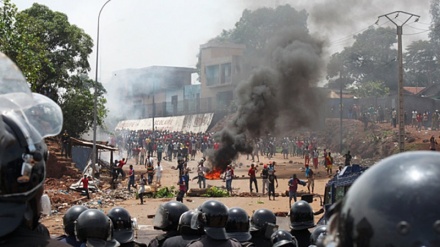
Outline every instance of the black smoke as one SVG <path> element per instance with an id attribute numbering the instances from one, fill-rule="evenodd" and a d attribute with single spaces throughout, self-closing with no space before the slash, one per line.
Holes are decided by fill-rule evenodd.
<path id="1" fill-rule="evenodd" d="M 324 63 L 323 58 L 323 41 L 314 38 L 305 30 L 285 30 L 284 32 L 271 40 L 265 51 L 265 65 L 252 73 L 249 79 L 239 84 L 235 92 L 237 98 L 238 112 L 233 120 L 222 130 L 215 137 L 220 140 L 220 149 L 213 152 L 210 156 L 210 160 L 214 167 L 223 169 L 235 159 L 239 153 L 252 153 L 252 140 L 268 134 L 278 135 L 294 129 L 313 126 L 318 119 L 322 98 L 317 91 L 316 86 L 321 78 Z"/>

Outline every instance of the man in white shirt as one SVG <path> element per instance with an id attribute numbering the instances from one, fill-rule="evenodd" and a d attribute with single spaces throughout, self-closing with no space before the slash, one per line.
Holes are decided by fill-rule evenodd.
<path id="1" fill-rule="evenodd" d="M 156 185 L 160 187 L 161 185 L 161 180 L 163 168 L 160 163 L 160 161 L 158 161 L 156 166 L 154 168 L 155 173 L 156 177 Z"/>

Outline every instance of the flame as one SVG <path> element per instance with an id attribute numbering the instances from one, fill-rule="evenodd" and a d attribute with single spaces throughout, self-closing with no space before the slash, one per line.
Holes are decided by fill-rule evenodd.
<path id="1" fill-rule="evenodd" d="M 209 172 L 205 175 L 205 178 L 211 180 L 220 179 L 221 174 L 223 173 L 221 169 L 219 168 L 215 168 Z"/>

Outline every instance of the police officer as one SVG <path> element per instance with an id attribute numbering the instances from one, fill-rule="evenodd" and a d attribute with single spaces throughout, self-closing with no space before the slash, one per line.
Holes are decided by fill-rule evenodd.
<path id="1" fill-rule="evenodd" d="M 315 228 L 311 234 L 310 241 L 310 245 L 309 247 L 317 246 L 319 244 L 317 243 L 322 243 L 325 237 L 327 229 L 327 226 L 325 225 L 320 225 Z"/>
<path id="2" fill-rule="evenodd" d="M 228 210 L 226 206 L 222 203 L 218 201 L 214 200 L 208 200 L 203 203 L 196 211 L 196 213 L 193 217 L 191 228 L 196 229 L 202 229 L 206 233 L 200 239 L 189 244 L 188 243 L 188 247 L 209 247 L 213 246 L 220 247 L 241 247 L 241 244 L 237 240 L 233 239 L 229 239 L 226 233 L 225 228 L 228 218 Z"/>
<path id="3" fill-rule="evenodd" d="M 296 239 L 287 231 L 283 230 L 277 230 L 277 231 L 273 233 L 271 237 L 272 247 L 298 247 Z"/>
<path id="4" fill-rule="evenodd" d="M 203 230 L 199 229 L 195 230 L 191 228 L 191 224 L 192 216 L 196 213 L 193 211 L 185 211 L 181 216 L 179 220 L 178 227 L 178 231 L 180 235 L 177 236 L 171 237 L 165 240 L 162 246 L 163 247 L 185 247 L 189 243 L 200 238 L 200 236 L 203 234 Z"/>
<path id="5" fill-rule="evenodd" d="M 291 233 L 296 239 L 299 247 L 309 247 L 310 243 L 311 232 L 307 229 L 315 227 L 314 220 L 314 216 L 313 211 L 310 205 L 304 200 L 296 201 L 292 206 L 290 210 L 290 225 Z"/>
<path id="6" fill-rule="evenodd" d="M 253 242 L 255 246 L 260 247 L 268 247 L 272 246 L 271 237 L 272 233 L 278 229 L 278 227 L 276 224 L 276 218 L 275 214 L 271 211 L 267 209 L 260 209 L 255 211 L 252 216 L 250 222 L 250 232 L 252 236 L 251 242 Z"/>
<path id="7" fill-rule="evenodd" d="M 81 247 L 91 247 L 98 246 L 113 247 L 120 246 L 119 242 L 113 238 L 113 225 L 111 220 L 104 213 L 97 209 L 88 209 L 79 215 L 78 219 L 75 222 L 75 234 L 78 240 L 82 243 Z"/>
<path id="8" fill-rule="evenodd" d="M 171 201 L 163 204 L 159 206 L 156 212 L 154 219 L 153 226 L 154 224 L 154 229 L 159 230 L 165 231 L 165 233 L 157 236 L 147 245 L 150 247 L 161 247 L 166 239 L 175 236 L 179 234 L 177 230 L 179 220 L 181 215 L 185 212 L 189 210 L 187 206 L 180 202 L 175 201 Z"/>
<path id="9" fill-rule="evenodd" d="M 255 246 L 250 240 L 252 237 L 249 231 L 250 228 L 249 217 L 247 213 L 244 209 L 237 207 L 228 209 L 228 220 L 225 228 L 228 236 L 237 240 L 241 243 L 242 246 Z"/>
<path id="10" fill-rule="evenodd" d="M 58 238 L 59 241 L 63 242 L 75 247 L 78 247 L 82 244 L 76 238 L 74 230 L 74 223 L 82 212 L 83 212 L 89 209 L 88 208 L 84 206 L 80 205 L 75 205 L 68 209 L 63 217 L 63 224 L 64 230 L 66 234 L 59 237 Z"/>
<path id="11" fill-rule="evenodd" d="M 439 184 L 440 176 L 440 153 L 425 151 L 402 152 L 382 160 L 365 171 L 352 185 L 339 205 L 335 205 L 334 213 L 330 217 L 325 242 L 326 246 L 397 246 L 401 247 L 412 246 L 440 246 L 440 188 Z"/>
<path id="12" fill-rule="evenodd" d="M 12 61 L 2 53 L 0 53 L 0 246 L 68 246 L 64 243 L 50 239 L 47 229 L 39 223 L 40 213 L 42 208 L 40 204 L 44 189 L 44 183 L 46 171 L 45 163 L 49 155 L 43 137 L 54 136 L 60 133 L 63 124 L 61 108 L 54 102 L 41 94 L 32 94 L 24 77 L 20 71 Z"/>
<path id="13" fill-rule="evenodd" d="M 114 231 L 114 237 L 120 244 L 120 246 L 127 247 L 135 247 L 148 246 L 143 243 L 139 243 L 135 241 L 134 232 L 134 228 L 133 221 L 129 213 L 126 209 L 119 207 L 114 207 L 106 214 L 111 220 L 113 225 Z"/>

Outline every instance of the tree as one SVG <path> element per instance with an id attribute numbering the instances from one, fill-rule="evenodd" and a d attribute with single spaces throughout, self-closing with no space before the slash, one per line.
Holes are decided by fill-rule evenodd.
<path id="1" fill-rule="evenodd" d="M 289 5 L 283 5 L 276 8 L 260 8 L 253 11 L 245 9 L 239 21 L 235 24 L 235 28 L 230 30 L 224 30 L 218 38 L 220 39 L 239 44 L 245 44 L 247 49 L 251 53 L 264 49 L 270 40 L 280 32 L 286 29 L 292 29 L 293 27 L 305 30 L 307 30 L 307 18 L 308 16 L 305 10 L 297 11 Z"/>
<path id="2" fill-rule="evenodd" d="M 260 8 L 253 11 L 245 9 L 239 21 L 235 24 L 235 28 L 228 30 L 223 30 L 220 35 L 210 41 L 211 42 L 219 41 L 220 42 L 228 42 L 238 44 L 242 44 L 246 46 L 245 55 L 245 60 L 251 63 L 250 66 L 255 66 L 255 63 L 265 56 L 264 52 L 270 42 L 274 37 L 278 37 L 280 33 L 295 29 L 308 32 L 307 25 L 307 21 L 308 15 L 305 10 L 299 11 L 296 10 L 289 5 L 283 5 L 276 8 Z M 200 71 L 200 55 L 199 60 L 196 66 Z"/>
<path id="3" fill-rule="evenodd" d="M 407 47 L 407 51 L 405 54 L 404 58 L 406 73 L 405 84 L 407 85 L 425 87 L 439 80 L 438 65 L 436 57 L 432 43 L 428 41 L 414 41 Z"/>
<path id="4" fill-rule="evenodd" d="M 372 81 L 382 81 L 392 90 L 397 90 L 397 51 L 393 48 L 393 44 L 396 43 L 396 39 L 395 30 L 391 28 L 376 28 L 370 27 L 369 29 L 360 34 L 354 36 L 355 41 L 351 47 L 347 47 L 340 53 L 334 54 L 331 58 L 327 71 L 328 74 L 331 78 L 340 73 L 344 66 L 344 73 L 353 83 L 360 83 Z"/>
<path id="5" fill-rule="evenodd" d="M 95 84 L 84 75 L 91 69 L 87 59 L 92 51 L 93 43 L 91 38 L 82 29 L 70 24 L 66 15 L 62 13 L 53 11 L 46 6 L 34 3 L 31 8 L 18 12 L 16 7 L 9 0 L 5 0 L 0 10 L 0 35 L 0 50 L 10 57 L 22 71 L 30 86 L 32 91 L 45 95 L 51 98 L 61 106 L 65 121 L 65 128 L 75 137 L 89 129 L 93 120 L 93 96 L 91 92 Z M 106 113 L 104 105 L 105 101 L 103 97 L 105 90 L 98 81 L 98 123 L 102 123 Z M 81 117 L 77 116 L 77 109 L 81 109 Z"/>
<path id="6" fill-rule="evenodd" d="M 357 97 L 361 98 L 368 97 L 378 97 L 385 96 L 389 94 L 390 90 L 383 82 L 375 81 L 370 81 L 368 82 L 361 83 L 353 90 L 353 94 Z"/>
<path id="7" fill-rule="evenodd" d="M 433 45 L 434 54 L 435 54 L 437 58 L 440 58 L 440 1 L 438 0 L 432 0 L 431 3 L 430 7 L 431 19 L 431 24 L 430 29 L 431 31 L 429 35 L 431 44 Z"/>
<path id="8" fill-rule="evenodd" d="M 94 107 L 94 96 L 90 89 L 94 85 L 94 81 L 82 76 L 75 76 L 72 80 L 76 81 L 78 87 L 68 89 L 63 95 L 61 99 L 60 105 L 63 110 L 64 116 L 64 129 L 68 130 L 70 135 L 77 138 L 84 133 L 93 127 Z M 104 117 L 105 117 L 107 112 L 104 106 L 107 100 L 103 97 L 99 97 L 97 106 L 98 114 L 98 124 L 102 126 Z M 101 84 L 98 88 L 98 95 L 102 95 L 105 91 Z"/>

